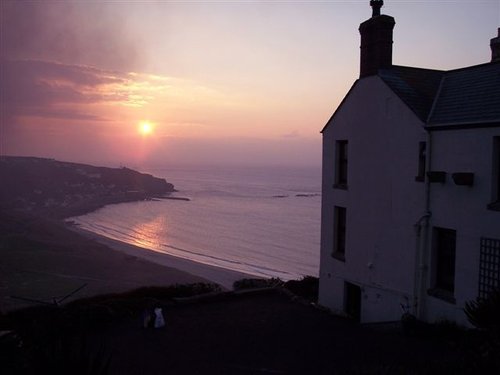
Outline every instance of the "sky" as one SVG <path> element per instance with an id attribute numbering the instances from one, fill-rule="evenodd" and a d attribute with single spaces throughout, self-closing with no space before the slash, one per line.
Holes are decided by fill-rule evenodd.
<path id="1" fill-rule="evenodd" d="M 110 166 L 231 165 L 282 165 L 319 166 L 321 162 L 321 130 L 359 75 L 359 24 L 372 16 L 369 1 L 71 1 L 21 1 L 1 0 L 0 5 L 0 154 L 45 157 Z M 395 17 L 393 64 L 446 70 L 489 62 L 491 58 L 489 43 L 500 26 L 500 0 L 386 1 L 381 13 Z"/>

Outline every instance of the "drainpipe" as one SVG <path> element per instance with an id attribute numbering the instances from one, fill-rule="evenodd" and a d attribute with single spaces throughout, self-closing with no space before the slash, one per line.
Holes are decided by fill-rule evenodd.
<path id="1" fill-rule="evenodd" d="M 429 224 L 431 213 L 430 209 L 431 207 L 430 201 L 431 195 L 431 185 L 429 179 L 425 176 L 425 214 L 419 219 L 415 225 L 416 233 L 416 253 L 414 298 L 415 314 L 418 320 L 424 319 L 425 309 L 426 284 L 428 267 L 428 254 L 430 227 Z M 432 163 L 432 140 L 431 131 L 427 129 L 426 146 L 426 171 L 430 171 Z"/>
<path id="2" fill-rule="evenodd" d="M 422 272 L 421 268 L 422 264 L 422 257 L 424 238 L 423 233 L 426 229 L 423 230 L 424 225 L 422 224 L 427 220 L 430 215 L 429 213 L 423 214 L 414 225 L 416 235 L 415 240 L 414 272 L 413 295 L 413 302 L 412 306 L 407 307 L 412 307 L 411 311 L 416 317 L 420 317 L 419 309 L 421 298 L 421 284 Z"/>

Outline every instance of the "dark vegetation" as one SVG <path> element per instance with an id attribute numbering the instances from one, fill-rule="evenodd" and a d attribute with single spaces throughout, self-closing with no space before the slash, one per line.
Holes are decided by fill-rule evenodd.
<path id="1" fill-rule="evenodd" d="M 37 306 L 0 315 L 0 329 L 13 332 L 0 338 L 0 359 L 7 373 L 26 374 L 50 373 L 55 374 L 106 374 L 113 359 L 114 349 L 109 346 L 109 335 L 116 335 L 112 328 L 123 324 L 136 331 L 141 329 L 140 312 L 157 307 L 168 309 L 167 330 L 177 330 L 170 324 L 176 324 L 175 310 L 187 314 L 184 329 L 193 330 L 189 335 L 197 340 L 198 331 L 205 324 L 194 319 L 205 306 L 217 303 L 221 307 L 209 319 L 220 317 L 227 320 L 215 329 L 229 332 L 242 329 L 241 335 L 255 335 L 240 320 L 246 318 L 228 310 L 238 294 L 222 292 L 217 285 L 199 283 L 166 287 L 144 287 L 126 293 L 108 294 L 77 300 L 62 306 Z M 490 299 L 467 303 L 466 312 L 472 322 L 478 329 L 473 330 L 462 328 L 451 322 L 445 321 L 435 324 L 417 324 L 412 332 L 385 331 L 369 326 L 362 328 L 347 320 L 334 323 L 336 328 L 327 336 L 348 347 L 355 344 L 357 350 L 343 354 L 349 363 L 359 354 L 353 354 L 365 346 L 374 351 L 366 360 L 342 367 L 336 354 L 338 369 L 327 373 L 360 375 L 369 374 L 403 374 L 407 375 L 428 374 L 497 374 L 500 368 L 498 346 L 498 294 L 494 293 Z M 289 305 L 290 316 L 282 315 L 276 322 L 278 311 L 267 302 L 260 305 L 253 303 L 254 312 L 245 307 L 241 314 L 249 314 L 256 319 L 255 329 L 269 331 L 275 341 L 284 340 L 275 337 L 274 330 L 281 326 L 280 333 L 290 335 L 309 354 L 312 345 L 317 351 L 322 344 L 299 340 L 305 334 L 296 326 L 290 326 L 291 331 L 281 331 L 298 309 Z M 284 282 L 278 279 L 244 279 L 235 283 L 235 291 L 256 290 L 285 290 L 307 302 L 317 301 L 318 278 L 307 276 L 300 280 Z M 422 361 L 422 346 L 428 347 L 430 352 L 436 348 L 445 348 L 446 356 Z M 372 362 L 377 352 L 387 353 L 386 345 L 396 345 L 393 360 L 384 359 L 379 362 Z M 327 322 L 334 318 L 322 311 L 311 314 L 308 319 L 325 320 L 325 329 L 329 330 Z M 208 339 L 214 346 L 213 352 L 227 345 L 221 337 L 214 336 Z M 278 353 L 289 351 L 292 356 L 295 349 L 286 346 L 273 349 Z M 415 362 L 399 357 L 407 349 L 409 358 L 415 356 L 421 358 Z M 301 312 L 296 319 L 306 325 L 317 325 L 312 321 L 304 321 Z M 258 361 L 270 361 L 256 352 Z M 321 365 L 310 363 L 303 365 L 312 369 Z M 250 341 L 241 336 L 242 343 L 252 343 L 256 338 Z M 265 300 L 270 301 L 279 298 L 269 295 Z M 221 367 L 220 361 L 213 357 L 213 363 Z M 203 354 L 193 354 L 195 358 L 202 357 L 207 361 Z M 249 354 L 236 352 L 244 359 Z M 248 373 L 234 368 L 234 373 Z M 268 318 L 258 318 L 264 312 Z M 284 373 L 301 373 L 292 370 Z M 365 344 L 358 340 L 369 340 Z M 176 340 L 181 339 L 173 334 Z"/>
<path id="2" fill-rule="evenodd" d="M 470 323 L 478 329 L 481 334 L 481 338 L 476 348 L 475 354 L 480 360 L 480 362 L 486 370 L 493 369 L 498 375 L 500 372 L 500 287 L 491 291 L 487 298 L 479 298 L 475 301 L 471 301 L 467 303 L 464 310 Z"/>
<path id="3" fill-rule="evenodd" d="M 236 281 L 233 285 L 233 289 L 237 291 L 242 290 L 253 289 L 266 288 L 275 287 L 283 285 L 283 281 L 278 278 L 265 279 L 255 278 L 246 278 Z"/>
<path id="4" fill-rule="evenodd" d="M 500 289 L 494 289 L 489 293 L 488 298 L 484 299 L 479 298 L 475 301 L 472 301 L 466 304 L 465 311 L 466 314 L 470 323 L 479 329 L 487 331 L 496 334 L 500 334 Z"/>
<path id="5" fill-rule="evenodd" d="M 467 304 L 465 311 L 470 321 L 479 330 L 472 330 L 464 328 L 451 321 L 442 321 L 435 324 L 428 324 L 413 319 L 401 322 L 401 334 L 405 337 L 448 345 L 458 354 L 455 359 L 436 362 L 432 362 L 426 365 L 404 365 L 398 364 L 374 366 L 362 364 L 340 374 L 360 375 L 377 374 L 384 375 L 403 374 L 407 375 L 428 374 L 500 374 L 500 330 L 500 294 L 497 290 L 486 300 L 475 301 Z M 285 282 L 279 279 L 244 279 L 236 282 L 234 286 L 235 290 L 240 290 L 256 288 L 275 287 L 282 288 L 304 301 L 317 303 L 319 282 L 318 278 L 307 276 L 299 280 L 292 280 Z"/>
<path id="6" fill-rule="evenodd" d="M 317 277 L 309 276 L 305 276 L 299 280 L 290 280 L 285 282 L 278 278 L 264 279 L 244 279 L 236 281 L 233 286 L 234 290 L 238 291 L 239 290 L 275 287 L 284 289 L 295 296 L 310 302 L 317 303 L 318 299 L 319 284 L 319 280 Z"/>
<path id="7" fill-rule="evenodd" d="M 56 160 L 31 157 L 15 157 L 1 156 L 0 161 L 0 208 L 15 209 L 58 218 L 73 216 L 89 212 L 108 204 L 159 197 L 174 191 L 173 185 L 161 179 L 126 168 L 114 168 L 98 167 L 82 164 L 57 161 Z"/>
<path id="8" fill-rule="evenodd" d="M 295 295 L 315 303 L 318 301 L 319 285 L 319 279 L 315 277 L 310 276 L 306 276 L 299 280 L 293 280 L 287 281 L 284 285 L 285 288 Z"/>
<path id="9" fill-rule="evenodd" d="M 180 301 L 194 297 L 213 296 L 221 291 L 220 286 L 213 284 L 198 283 L 186 285 L 178 285 L 166 287 L 143 287 L 129 292 L 102 295 L 76 300 L 61 306 L 53 305 L 41 305 L 10 312 L 0 315 L 0 331 L 12 332 L 0 338 L 0 360 L 6 367 L 7 373 L 30 374 L 46 373 L 59 374 L 106 374 L 111 360 L 111 353 L 105 346 L 103 338 L 99 338 L 99 332 L 104 332 L 119 321 L 137 320 L 143 311 L 150 310 L 154 307 L 166 307 L 175 305 Z M 279 279 L 244 279 L 235 283 L 235 290 L 241 290 L 259 288 L 283 288 L 312 301 L 317 301 L 317 291 L 318 279 L 308 276 L 301 280 L 284 282 Z"/>
<path id="10" fill-rule="evenodd" d="M 0 362 L 2 366 L 2 373 L 13 374 L 106 374 L 112 356 L 103 343 L 103 338 L 98 334 L 109 329 L 111 325 L 124 320 L 136 319 L 145 310 L 150 310 L 154 307 L 162 307 L 175 304 L 177 299 L 203 295 L 222 291 L 218 285 L 212 284 L 197 283 L 188 285 L 179 285 L 164 287 L 144 287 L 129 292 L 103 295 L 77 300 L 62 306 L 41 305 L 10 312 L 6 314 L 0 314 L 0 331 L 9 332 L 0 338 Z"/>
<path id="11" fill-rule="evenodd" d="M 459 354 L 455 360 L 430 365 L 419 370 L 398 367 L 382 369 L 378 372 L 370 371 L 361 372 L 358 374 L 500 374 L 500 290 L 496 289 L 491 292 L 487 298 L 482 298 L 466 303 L 464 311 L 469 321 L 476 329 L 467 329 L 449 321 L 442 321 L 435 324 L 427 324 L 415 321 L 411 330 L 404 330 L 406 335 L 425 339 L 440 340 L 451 346 Z"/>

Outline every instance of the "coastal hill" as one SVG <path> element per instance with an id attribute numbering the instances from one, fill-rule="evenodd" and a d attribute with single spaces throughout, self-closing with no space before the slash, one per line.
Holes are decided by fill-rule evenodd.
<path id="1" fill-rule="evenodd" d="M 112 249 L 96 241 L 61 219 L 90 212 L 107 204 L 163 197 L 174 191 L 174 186 L 164 180 L 126 168 L 107 168 L 32 157 L 2 157 L 0 159 L 0 332 L 3 312 L 52 302 L 55 296 L 63 296 L 84 285 L 76 297 L 81 298 L 108 293 L 124 292 L 141 287 L 208 282 L 203 278 L 140 258 L 140 251 L 135 255 Z M 2 349 L 0 336 L 0 363 Z"/>
<path id="2" fill-rule="evenodd" d="M 0 160 L 0 208 L 13 209 L 59 218 L 80 215 L 94 210 L 108 204 L 147 199 L 164 196 L 174 191 L 174 186 L 163 179 L 144 174 L 125 167 L 119 168 L 96 167 L 90 165 L 66 162 L 43 158 L 2 156 Z"/>

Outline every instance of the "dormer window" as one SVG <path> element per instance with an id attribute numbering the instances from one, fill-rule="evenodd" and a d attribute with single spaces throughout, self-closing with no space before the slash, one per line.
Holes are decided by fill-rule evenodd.
<path id="1" fill-rule="evenodd" d="M 335 177 L 335 183 L 334 187 L 336 188 L 347 189 L 348 167 L 348 140 L 337 140 L 336 143 L 336 154 Z"/>

